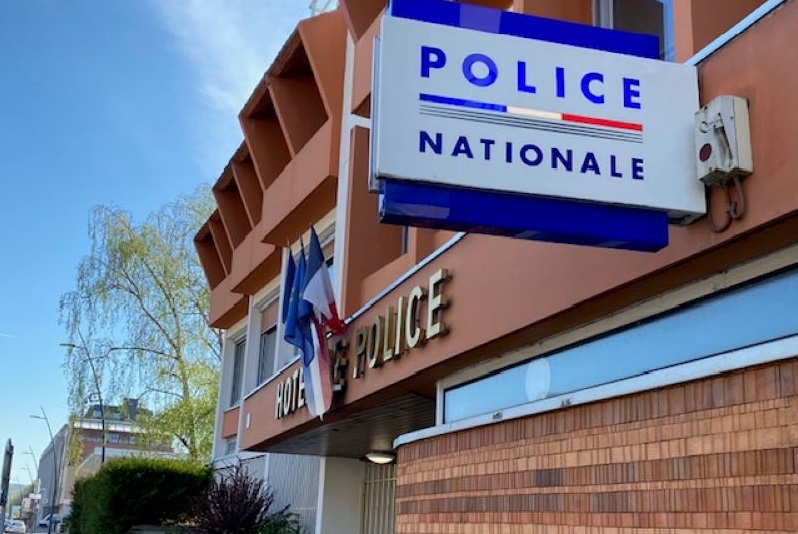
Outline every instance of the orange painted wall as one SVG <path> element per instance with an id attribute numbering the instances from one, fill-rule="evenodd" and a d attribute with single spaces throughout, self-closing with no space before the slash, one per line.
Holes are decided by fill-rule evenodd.
<path id="1" fill-rule="evenodd" d="M 355 42 L 354 69 L 353 77 L 352 100 L 352 109 L 361 115 L 366 117 L 370 116 L 370 109 L 371 78 L 373 59 L 373 50 L 374 38 L 379 35 L 380 27 L 380 18 L 375 18 L 370 25 L 366 27 L 365 32 L 362 38 Z"/>
<path id="2" fill-rule="evenodd" d="M 242 450 L 257 446 L 262 440 L 264 435 L 279 435 L 294 430 L 299 425 L 311 421 L 309 411 L 305 408 L 300 409 L 280 419 L 275 418 L 275 411 L 278 385 L 287 377 L 292 375 L 302 364 L 296 362 L 281 374 L 281 379 L 274 379 L 244 401 L 243 406 L 244 414 L 253 414 L 250 421 L 250 427 L 242 430 L 239 445 Z M 311 424 L 318 426 L 318 419 Z"/>
<path id="3" fill-rule="evenodd" d="M 356 40 L 361 38 L 371 24 L 383 10 L 387 2 L 386 0 L 340 0 L 341 9 L 343 13 L 349 33 Z"/>
<path id="4" fill-rule="evenodd" d="M 237 435 L 238 431 L 239 416 L 240 412 L 240 408 L 238 406 L 227 410 L 223 413 L 222 420 L 222 425 L 221 438 L 228 438 Z"/>
<path id="5" fill-rule="evenodd" d="M 396 534 L 439 532 L 555 533 L 752 532 L 789 533 L 798 531 L 798 359 L 667 388 L 472 429 L 411 443 L 397 450 Z"/>
<path id="6" fill-rule="evenodd" d="M 552 18 L 585 24 L 592 24 L 593 18 L 593 13 L 592 0 L 561 0 L 556 2 L 552 2 L 548 0 L 514 0 L 515 7 L 518 12 L 550 18 Z"/>
<path id="7" fill-rule="evenodd" d="M 263 243 L 260 238 L 264 231 L 265 223 L 261 223 L 251 232 L 233 252 L 232 271 L 230 275 L 232 290 L 237 293 L 251 295 L 255 293 L 269 281 L 275 277 L 279 271 L 282 257 L 282 249 L 273 245 Z"/>
<path id="8" fill-rule="evenodd" d="M 234 281 L 231 277 L 227 276 L 221 283 L 211 290 L 209 323 L 216 328 L 228 328 L 234 324 L 246 314 L 248 300 L 246 295 L 234 292 L 232 288 Z"/>
<path id="9" fill-rule="evenodd" d="M 362 127 L 355 127 L 351 132 L 350 166 L 349 187 L 347 193 L 347 201 L 348 210 L 344 228 L 336 231 L 341 231 L 347 246 L 347 254 L 343 261 L 344 290 L 341 299 L 341 311 L 345 316 L 354 312 L 370 297 L 368 291 L 363 290 L 362 283 L 365 278 L 400 256 L 401 250 L 401 228 L 396 226 L 381 225 L 378 220 L 378 196 L 368 192 L 367 184 L 369 157 L 369 130 Z"/>
<path id="10" fill-rule="evenodd" d="M 676 61 L 682 62 L 696 53 L 747 15 L 757 7 L 762 4 L 764 0 L 674 0 L 674 17 L 677 22 L 674 29 Z"/>
<path id="11" fill-rule="evenodd" d="M 337 157 L 333 160 L 330 153 L 335 129 L 341 127 L 328 121 L 311 138 L 303 148 L 301 154 L 291 161 L 271 185 L 264 196 L 263 217 L 265 234 L 260 237 L 268 242 L 284 245 L 286 237 L 291 236 L 291 240 L 296 239 L 301 225 L 301 233 L 307 230 L 306 218 L 299 223 L 295 221 L 300 215 L 300 211 L 306 201 L 322 187 L 327 187 L 324 197 L 304 206 L 312 211 L 313 205 L 325 204 L 319 217 L 328 212 L 335 205 L 334 196 L 330 197 L 330 193 L 335 191 L 334 187 L 329 189 L 330 184 L 324 184 L 337 174 Z"/>

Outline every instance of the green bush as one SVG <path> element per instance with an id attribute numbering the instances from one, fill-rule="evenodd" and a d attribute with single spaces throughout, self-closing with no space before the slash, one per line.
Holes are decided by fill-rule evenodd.
<path id="1" fill-rule="evenodd" d="M 260 527 L 258 534 L 302 534 L 301 519 L 299 515 L 285 509 L 270 516 L 268 521 Z"/>
<path id="2" fill-rule="evenodd" d="M 101 470 L 91 477 L 76 481 L 73 493 L 72 511 L 67 519 L 70 534 L 127 534 L 133 525 L 160 525 L 177 521 L 190 512 L 193 503 L 206 488 L 211 480 L 211 470 L 185 461 L 157 458 L 142 458 L 130 457 L 110 460 L 104 464 Z"/>

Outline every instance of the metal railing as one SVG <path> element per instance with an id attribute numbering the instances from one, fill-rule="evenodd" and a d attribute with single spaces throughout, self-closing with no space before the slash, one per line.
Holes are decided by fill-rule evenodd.
<path id="1" fill-rule="evenodd" d="M 366 467 L 365 477 L 363 485 L 363 504 L 361 522 L 361 534 L 394 534 L 394 527 L 395 517 L 394 510 L 396 479 L 396 464 L 381 465 L 369 464 Z"/>

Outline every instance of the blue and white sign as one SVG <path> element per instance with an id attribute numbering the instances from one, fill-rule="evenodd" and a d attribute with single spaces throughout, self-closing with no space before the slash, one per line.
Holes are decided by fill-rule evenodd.
<path id="1" fill-rule="evenodd" d="M 384 21 L 376 55 L 372 137 L 372 187 L 381 192 L 384 221 L 622 248 L 657 250 L 667 244 L 667 222 L 705 214 L 705 192 L 693 174 L 693 116 L 698 107 L 696 67 L 657 61 L 657 38 L 629 34 L 438 0 L 393 0 Z"/>

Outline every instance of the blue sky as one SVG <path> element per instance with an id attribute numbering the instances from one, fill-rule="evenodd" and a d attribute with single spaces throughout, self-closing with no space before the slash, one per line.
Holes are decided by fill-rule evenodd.
<path id="1" fill-rule="evenodd" d="M 18 453 L 31 447 L 38 456 L 49 441 L 44 422 L 28 418 L 43 405 L 55 430 L 66 421 L 66 383 L 62 371 L 64 330 L 58 323 L 58 298 L 73 287 L 76 266 L 88 250 L 87 221 L 92 206 L 111 203 L 130 210 L 139 221 L 151 211 L 199 185 L 213 183 L 241 140 L 236 114 L 298 21 L 308 15 L 308 0 L 2 0 L 0 8 L 0 318 L 0 439 L 12 438 Z M 11 478 L 26 484 L 35 465 L 29 455 L 16 454 Z"/>

